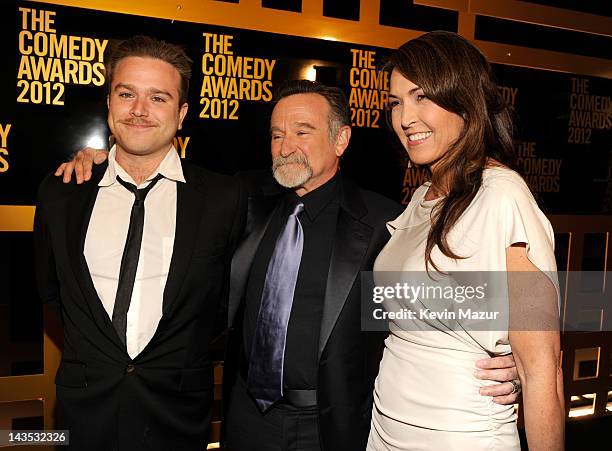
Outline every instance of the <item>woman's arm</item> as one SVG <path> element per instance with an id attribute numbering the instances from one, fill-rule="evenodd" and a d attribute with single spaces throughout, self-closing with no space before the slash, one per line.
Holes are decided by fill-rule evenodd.
<path id="1" fill-rule="evenodd" d="M 551 281 L 528 259 L 525 244 L 514 244 L 506 250 L 510 304 L 510 318 L 509 337 L 523 389 L 523 406 L 527 437 L 530 451 L 562 451 L 564 447 L 564 438 L 565 416 L 562 372 L 560 366 L 560 334 L 558 328 L 558 320 L 557 293 Z"/>

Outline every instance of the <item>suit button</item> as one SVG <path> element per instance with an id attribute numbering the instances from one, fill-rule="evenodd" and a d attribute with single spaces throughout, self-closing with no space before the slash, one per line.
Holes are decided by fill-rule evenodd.
<path id="1" fill-rule="evenodd" d="M 131 373 L 135 370 L 135 366 L 132 364 L 128 364 L 126 368 L 126 373 Z"/>

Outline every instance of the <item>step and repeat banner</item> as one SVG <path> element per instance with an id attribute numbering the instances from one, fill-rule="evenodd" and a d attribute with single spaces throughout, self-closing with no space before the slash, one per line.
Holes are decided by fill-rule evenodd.
<path id="1" fill-rule="evenodd" d="M 136 34 L 147 34 L 184 46 L 193 62 L 187 121 L 174 142 L 181 156 L 210 169 L 229 174 L 248 169 L 262 169 L 270 166 L 268 123 L 273 92 L 282 81 L 291 78 L 313 78 L 342 87 L 350 100 L 353 134 L 350 147 L 343 161 L 343 170 L 362 185 L 405 204 L 427 175 L 421 168 L 406 168 L 405 156 L 386 127 L 385 108 L 389 76 L 376 70 L 391 50 L 325 40 L 309 39 L 267 33 L 18 1 L 5 1 L 0 3 L 0 50 L 3 62 L 0 77 L 0 205 L 34 204 L 36 189 L 43 176 L 83 146 L 104 147 L 109 140 L 106 121 L 104 60 L 117 41 Z M 504 96 L 517 112 L 516 146 L 523 175 L 548 214 L 606 214 L 612 212 L 612 80 L 497 65 L 493 66 Z"/>

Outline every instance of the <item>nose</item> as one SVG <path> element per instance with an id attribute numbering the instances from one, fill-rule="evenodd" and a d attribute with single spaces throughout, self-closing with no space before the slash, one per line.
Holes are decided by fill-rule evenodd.
<path id="1" fill-rule="evenodd" d="M 285 135 L 280 144 L 280 154 L 282 157 L 286 157 L 290 155 L 295 152 L 296 148 L 296 144 L 294 139 L 290 136 Z"/>
<path id="2" fill-rule="evenodd" d="M 416 118 L 414 108 L 411 108 L 409 105 L 403 104 L 401 114 L 401 127 L 405 130 L 409 129 L 412 125 L 416 123 Z"/>
<path id="3" fill-rule="evenodd" d="M 148 116 L 148 111 L 146 103 L 146 99 L 138 95 L 134 100 L 131 105 L 130 114 L 135 117 Z"/>

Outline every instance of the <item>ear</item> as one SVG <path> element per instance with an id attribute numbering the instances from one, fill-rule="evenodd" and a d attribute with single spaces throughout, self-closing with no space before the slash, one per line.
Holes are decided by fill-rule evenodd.
<path id="1" fill-rule="evenodd" d="M 350 140 L 351 134 L 351 127 L 347 125 L 341 127 L 336 138 L 335 149 L 336 156 L 341 157 L 345 151 L 348 146 Z"/>
<path id="2" fill-rule="evenodd" d="M 108 110 L 109 108 L 110 98 L 110 94 L 107 94 L 106 98 L 107 108 Z"/>
<path id="3" fill-rule="evenodd" d="M 187 113 L 188 109 L 188 103 L 184 103 L 180 108 L 179 111 L 179 117 L 178 130 L 181 130 L 183 121 Z"/>

